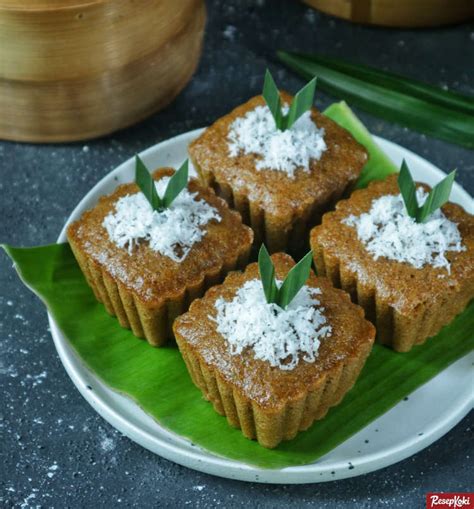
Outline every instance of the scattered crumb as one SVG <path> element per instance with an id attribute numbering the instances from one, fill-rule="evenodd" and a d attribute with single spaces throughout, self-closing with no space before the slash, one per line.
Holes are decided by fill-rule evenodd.
<path id="1" fill-rule="evenodd" d="M 113 439 L 108 437 L 105 437 L 101 442 L 101 449 L 106 452 L 111 451 L 114 449 L 115 449 L 115 443 Z"/>
<path id="2" fill-rule="evenodd" d="M 107 436 L 106 432 L 102 429 L 101 428 L 99 432 L 100 436 L 100 446 L 101 450 L 105 452 L 109 452 L 113 451 L 116 447 L 116 443 L 114 439 L 111 437 Z"/>
<path id="3" fill-rule="evenodd" d="M 59 468 L 59 466 L 55 463 L 49 467 L 49 470 L 47 474 L 47 477 L 52 478 L 55 474 L 56 472 Z"/>
<path id="4" fill-rule="evenodd" d="M 314 22 L 316 18 L 315 12 L 313 9 L 309 8 L 306 11 L 304 16 L 306 20 L 310 23 L 314 23 Z"/>
<path id="5" fill-rule="evenodd" d="M 33 388 L 43 383 L 43 380 L 47 378 L 47 371 L 42 371 L 42 372 L 36 375 L 32 375 L 28 374 L 26 375 L 25 380 L 32 381 L 32 386 Z"/>
<path id="6" fill-rule="evenodd" d="M 232 25 L 227 25 L 229 26 L 226 26 L 223 32 L 223 37 L 232 42 L 233 41 L 235 40 L 236 32 L 237 34 L 237 29 L 236 27 Z"/>
<path id="7" fill-rule="evenodd" d="M 20 506 L 21 509 L 26 509 L 30 507 L 31 507 L 30 502 L 32 499 L 36 498 L 36 494 L 34 493 L 32 493 L 26 497 L 23 501 Z"/>

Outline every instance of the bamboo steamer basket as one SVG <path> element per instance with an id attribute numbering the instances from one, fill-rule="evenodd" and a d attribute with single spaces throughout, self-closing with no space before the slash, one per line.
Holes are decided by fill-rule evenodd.
<path id="1" fill-rule="evenodd" d="M 309 5 L 323 12 L 355 22 L 394 27 L 420 27 L 437 26 L 467 21 L 474 17 L 474 0 L 303 0 Z"/>
<path id="2" fill-rule="evenodd" d="M 0 139 L 34 142 L 65 142 L 99 137 L 130 125 L 161 109 L 173 100 L 191 78 L 200 57 L 206 14 L 204 0 L 0 0 Z"/>

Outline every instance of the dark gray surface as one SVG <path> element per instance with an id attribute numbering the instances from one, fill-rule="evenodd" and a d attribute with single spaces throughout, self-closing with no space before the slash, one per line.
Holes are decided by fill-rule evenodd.
<path id="1" fill-rule="evenodd" d="M 388 468 L 358 478 L 321 485 L 291 486 L 268 486 L 230 481 L 195 472 L 160 458 L 132 443 L 103 421 L 82 398 L 65 373 L 50 338 L 44 307 L 19 281 L 4 253 L 0 253 L 0 390 L 3 398 L 0 407 L 0 506 L 87 507 L 131 506 L 136 507 L 288 507 L 424 507 L 424 496 L 427 491 L 466 491 L 472 488 L 473 472 L 472 413 L 442 439 L 413 457 Z M 260 90 L 264 70 L 269 64 L 279 83 L 294 92 L 303 83 L 273 60 L 275 48 L 316 50 L 368 63 L 472 94 L 473 90 L 474 25 L 469 25 L 417 32 L 356 26 L 316 13 L 294 1 L 241 2 L 235 1 L 211 1 L 205 51 L 197 75 L 172 106 L 137 126 L 100 141 L 59 146 L 35 146 L 0 142 L 0 241 L 27 246 L 54 242 L 65 220 L 81 197 L 103 176 L 128 157 L 164 139 L 208 123 Z M 447 170 L 458 167 L 458 181 L 472 194 L 474 187 L 474 164 L 472 152 L 360 114 L 371 131 L 407 147 Z M 317 106 L 324 107 L 334 99 L 318 93 Z"/>

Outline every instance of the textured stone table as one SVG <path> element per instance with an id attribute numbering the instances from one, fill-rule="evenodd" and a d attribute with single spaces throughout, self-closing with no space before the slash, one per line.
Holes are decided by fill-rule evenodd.
<path id="1" fill-rule="evenodd" d="M 463 491 L 473 487 L 472 413 L 438 442 L 413 457 L 373 474 L 323 485 L 283 486 L 248 484 L 208 476 L 171 463 L 132 443 L 101 419 L 82 398 L 69 379 L 58 358 L 51 339 L 43 306 L 19 281 L 4 253 L 0 253 L 0 506 L 85 507 L 263 507 L 424 507 L 424 494 L 430 490 Z M 275 61 L 274 52 L 278 48 L 320 51 L 361 61 L 466 92 L 473 92 L 474 25 L 468 25 L 416 32 L 356 26 L 316 13 L 295 1 L 250 1 L 211 1 L 205 48 L 200 68 L 189 86 L 169 108 L 137 126 L 103 139 L 80 144 L 40 146 L 0 142 L 0 241 L 25 246 L 54 242 L 63 224 L 78 201 L 96 182 L 126 158 L 162 140 L 208 123 L 261 90 L 263 72 L 268 65 L 281 85 L 295 92 L 303 83 Z M 458 181 L 472 194 L 474 187 L 474 153 L 362 114 L 362 118 L 371 131 L 415 151 L 443 169 L 459 168 Z M 335 99 L 318 92 L 317 104 L 322 108 Z"/>

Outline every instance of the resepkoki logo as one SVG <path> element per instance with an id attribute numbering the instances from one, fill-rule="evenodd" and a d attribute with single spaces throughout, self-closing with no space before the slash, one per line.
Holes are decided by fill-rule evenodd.
<path id="1" fill-rule="evenodd" d="M 426 496 L 426 505 L 427 509 L 442 509 L 446 508 L 451 509 L 455 509 L 459 508 L 466 509 L 474 509 L 474 493 L 428 493 Z"/>

